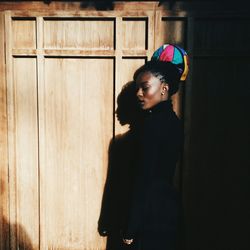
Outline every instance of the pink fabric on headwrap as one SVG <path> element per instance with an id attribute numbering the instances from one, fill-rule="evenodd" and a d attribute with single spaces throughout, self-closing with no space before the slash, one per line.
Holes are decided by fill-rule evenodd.
<path id="1" fill-rule="evenodd" d="M 161 62 L 162 61 L 167 61 L 171 62 L 173 60 L 174 54 L 174 47 L 172 46 L 167 46 L 162 52 L 159 58 Z"/>

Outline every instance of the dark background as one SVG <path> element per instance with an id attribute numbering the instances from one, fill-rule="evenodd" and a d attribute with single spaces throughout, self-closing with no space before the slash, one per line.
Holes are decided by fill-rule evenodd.
<path id="1" fill-rule="evenodd" d="M 249 117 L 250 83 L 250 51 L 249 47 L 250 39 L 250 17 L 249 6 L 246 1 L 223 2 L 207 1 L 189 1 L 184 4 L 180 2 L 173 4 L 171 8 L 177 8 L 188 11 L 188 19 L 187 50 L 189 51 L 191 68 L 189 78 L 185 86 L 185 99 L 184 108 L 185 132 L 186 136 L 181 177 L 182 192 L 184 205 L 185 227 L 183 241 L 183 249 L 190 250 L 245 250 L 250 249 L 250 164 L 249 156 L 250 146 L 250 121 Z"/>

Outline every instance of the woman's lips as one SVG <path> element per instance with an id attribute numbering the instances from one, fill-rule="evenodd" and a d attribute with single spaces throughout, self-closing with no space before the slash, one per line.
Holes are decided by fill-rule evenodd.
<path id="1" fill-rule="evenodd" d="M 145 102 L 144 101 L 140 101 L 139 99 L 139 103 L 142 107 L 143 106 Z"/>

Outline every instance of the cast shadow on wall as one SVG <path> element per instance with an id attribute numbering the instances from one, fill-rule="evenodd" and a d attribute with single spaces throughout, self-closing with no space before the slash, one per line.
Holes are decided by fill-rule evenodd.
<path id="1" fill-rule="evenodd" d="M 0 219 L 1 230 L 0 232 L 2 235 L 2 242 L 0 242 L 0 248 L 5 250 L 14 248 L 14 247 L 10 241 L 11 237 L 16 239 L 16 245 L 15 249 L 24 250 L 33 250 L 35 249 L 31 240 L 29 236 L 24 227 L 20 224 L 15 223 L 15 224 L 9 222 L 9 220 L 4 216 L 3 215 Z M 5 200 L 1 198 L 5 195 L 6 190 L 5 189 L 4 181 L 5 181 L 2 177 L 1 179 L 1 185 L 0 200 Z M 1 204 L 1 206 L 3 205 L 5 204 Z"/>
<path id="2" fill-rule="evenodd" d="M 106 250 L 114 250 L 126 248 L 126 247 L 122 241 L 122 229 L 126 228 L 127 214 L 128 208 L 130 204 L 131 189 L 134 175 L 134 170 L 133 166 L 134 162 L 133 160 L 136 153 L 136 147 L 135 132 L 139 122 L 140 122 L 139 108 L 137 103 L 136 94 L 136 87 L 135 82 L 129 82 L 123 86 L 122 90 L 117 99 L 117 104 L 118 104 L 116 112 L 117 118 L 121 125 L 129 124 L 129 129 L 126 133 L 118 135 L 110 141 L 109 150 L 109 158 L 107 176 L 103 195 L 100 215 L 98 223 L 98 231 L 101 236 L 107 236 L 107 243 Z"/>

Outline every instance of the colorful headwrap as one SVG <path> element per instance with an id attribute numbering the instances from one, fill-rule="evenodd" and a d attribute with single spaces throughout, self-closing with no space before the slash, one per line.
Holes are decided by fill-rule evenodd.
<path id="1" fill-rule="evenodd" d="M 170 44 L 165 44 L 163 45 L 155 51 L 151 59 L 152 60 L 156 60 L 168 62 L 175 64 L 179 71 L 181 75 L 180 80 L 183 81 L 186 79 L 188 73 L 189 67 L 188 55 L 187 55 L 186 51 L 181 48 L 178 46 Z"/>

